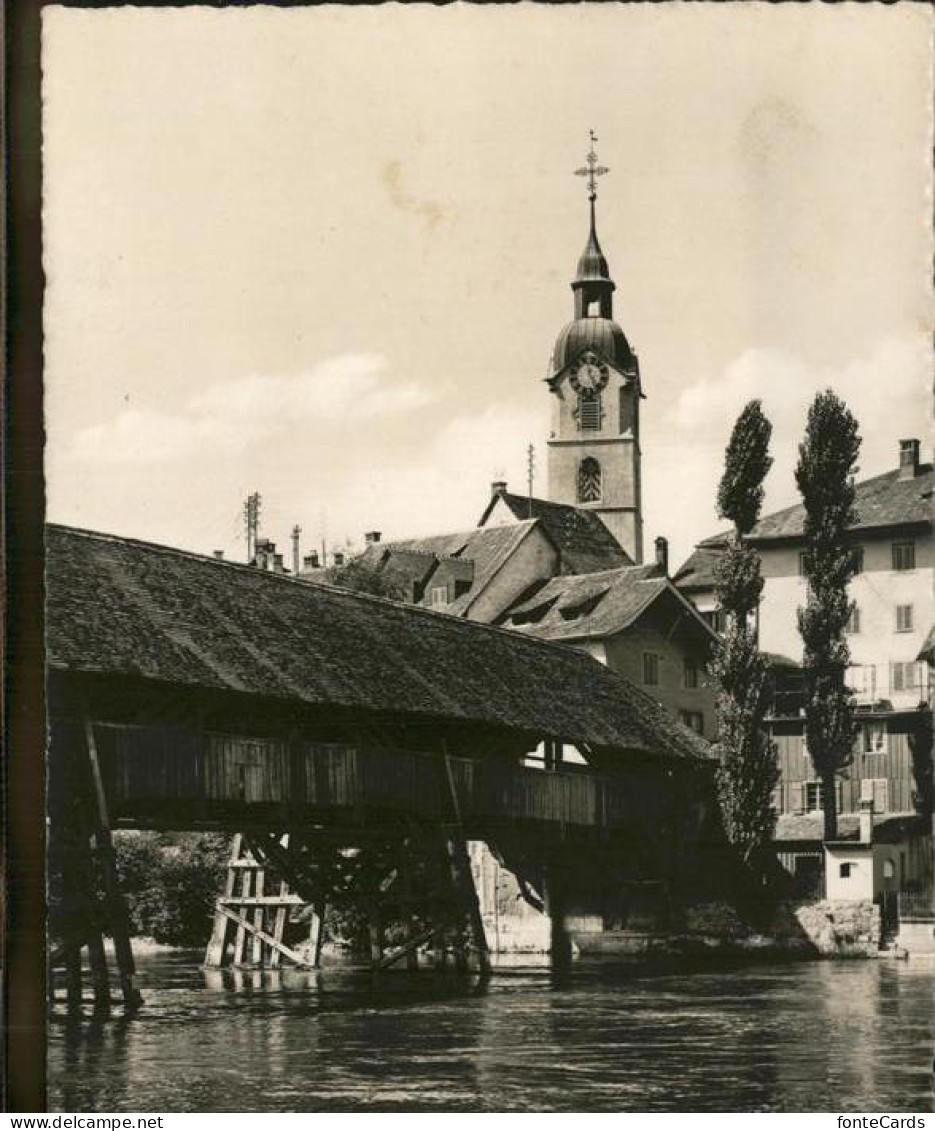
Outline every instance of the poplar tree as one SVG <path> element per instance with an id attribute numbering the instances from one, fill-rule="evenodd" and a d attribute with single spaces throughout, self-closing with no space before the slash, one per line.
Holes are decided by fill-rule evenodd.
<path id="1" fill-rule="evenodd" d="M 837 838 L 836 778 L 852 762 L 856 725 L 854 698 L 844 679 L 850 659 L 846 630 L 852 608 L 847 586 L 856 571 L 856 559 L 847 529 L 856 522 L 854 478 L 861 441 L 856 420 L 845 404 L 830 389 L 817 395 L 810 408 L 795 475 L 805 510 L 803 572 L 807 585 L 806 605 L 798 610 L 798 625 L 803 644 L 806 745 L 820 783 L 825 841 Z"/>
<path id="2" fill-rule="evenodd" d="M 757 649 L 757 610 L 763 586 L 758 553 L 744 541 L 759 517 L 764 495 L 763 482 L 772 462 L 768 452 L 772 428 L 757 399 L 747 404 L 736 421 L 726 452 L 724 471 L 717 498 L 719 516 L 734 523 L 726 551 L 716 566 L 717 601 L 725 619 L 725 630 L 711 666 L 717 690 L 719 765 L 717 773 L 718 796 L 726 835 L 747 865 L 761 865 L 772 840 L 776 819 L 771 797 L 779 778 L 775 747 L 764 727 L 767 699 L 767 665 Z"/>

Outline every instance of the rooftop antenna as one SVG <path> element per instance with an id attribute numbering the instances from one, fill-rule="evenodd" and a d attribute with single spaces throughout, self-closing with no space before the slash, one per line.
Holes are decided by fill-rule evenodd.
<path id="1" fill-rule="evenodd" d="M 293 560 L 293 566 L 294 574 L 298 576 L 300 569 L 300 537 L 302 530 L 301 525 L 295 524 L 292 529 L 291 536 L 292 540 Z"/>
<path id="2" fill-rule="evenodd" d="M 528 517 L 532 519 L 533 513 L 534 480 L 535 476 L 535 449 L 533 444 L 529 443 L 527 450 L 527 473 L 528 495 Z"/>

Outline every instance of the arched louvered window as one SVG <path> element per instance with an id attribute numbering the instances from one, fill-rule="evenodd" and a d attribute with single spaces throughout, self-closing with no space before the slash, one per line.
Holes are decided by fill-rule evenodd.
<path id="1" fill-rule="evenodd" d="M 602 474 L 599 462 L 592 457 L 588 457 L 580 462 L 578 473 L 578 501 L 584 503 L 600 501 L 602 492 Z"/>
<path id="2" fill-rule="evenodd" d="M 580 430 L 599 430 L 601 426 L 602 407 L 601 402 L 601 393 L 597 390 L 581 390 L 578 395 L 578 425 Z"/>

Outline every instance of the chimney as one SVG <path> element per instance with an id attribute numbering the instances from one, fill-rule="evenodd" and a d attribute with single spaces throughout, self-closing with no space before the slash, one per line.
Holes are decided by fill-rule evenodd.
<path id="1" fill-rule="evenodd" d="M 316 569 L 320 567 L 318 551 L 312 551 L 304 556 L 304 566 L 305 570 Z"/>
<path id="2" fill-rule="evenodd" d="M 213 550 L 213 557 L 217 560 L 224 560 L 224 550 Z"/>
<path id="3" fill-rule="evenodd" d="M 260 569 L 268 571 L 274 569 L 275 551 L 275 543 L 267 538 L 257 539 L 253 564 Z"/>
<path id="4" fill-rule="evenodd" d="M 499 480 L 491 482 L 491 497 L 494 498 L 507 492 L 507 482 L 503 480 Z"/>
<path id="5" fill-rule="evenodd" d="M 340 551 L 334 551 L 333 556 L 333 565 L 339 567 L 344 565 L 345 557 L 344 553 Z"/>
<path id="6" fill-rule="evenodd" d="M 668 576 L 668 542 L 666 538 L 662 536 L 658 536 L 655 540 L 655 560 L 661 572 L 664 576 Z"/>
<path id="7" fill-rule="evenodd" d="M 380 531 L 373 531 L 365 533 L 365 540 L 366 544 L 375 544 L 380 543 L 382 535 Z"/>
<path id="8" fill-rule="evenodd" d="M 899 440 L 899 479 L 910 479 L 915 477 L 918 471 L 920 450 L 920 443 L 917 438 Z"/>

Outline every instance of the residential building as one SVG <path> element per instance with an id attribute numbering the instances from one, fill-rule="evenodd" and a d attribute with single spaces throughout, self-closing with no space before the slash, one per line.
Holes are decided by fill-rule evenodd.
<path id="1" fill-rule="evenodd" d="M 856 484 L 856 520 L 848 532 L 859 569 L 849 586 L 853 607 L 848 640 L 851 662 L 847 678 L 855 693 L 860 722 L 852 763 L 838 782 L 839 827 L 843 836 L 856 836 L 861 797 L 869 799 L 874 810 L 874 835 L 894 836 L 882 828 L 889 821 L 912 817 L 924 803 L 910 745 L 921 711 L 931 709 L 933 675 L 923 656 L 926 634 L 935 620 L 935 541 L 933 537 L 933 466 L 920 461 L 918 439 L 901 440 L 897 468 Z M 765 585 L 757 614 L 760 648 L 787 659 L 776 667 L 774 705 L 770 726 L 779 750 L 781 781 L 775 797 L 778 814 L 777 843 L 786 866 L 804 873 L 820 870 L 822 826 L 818 780 L 805 745 L 799 661 L 803 652 L 795 613 L 806 601 L 806 582 L 803 575 L 804 509 L 800 504 L 761 518 L 748 539 L 760 555 Z M 719 626 L 713 572 L 727 542 L 723 534 L 704 540 L 675 575 L 674 582 L 712 625 Z M 911 883 L 917 872 L 910 859 L 915 847 L 903 845 L 905 880 Z M 913 825 L 911 821 L 904 828 L 911 841 Z"/>
<path id="2" fill-rule="evenodd" d="M 543 524 L 535 518 L 506 526 L 476 527 L 466 531 L 386 542 L 369 542 L 361 560 L 385 576 L 390 585 L 407 601 L 474 620 L 490 623 L 533 584 L 553 575 L 561 569 L 561 553 Z"/>
<path id="3" fill-rule="evenodd" d="M 508 610 L 499 621 L 506 627 L 547 640 L 558 641 L 587 652 L 613 670 L 622 673 L 694 731 L 712 740 L 716 730 L 714 693 L 706 672 L 716 635 L 665 575 L 664 542 L 660 539 L 659 560 L 651 565 L 632 566 L 575 576 L 553 577 Z"/>

